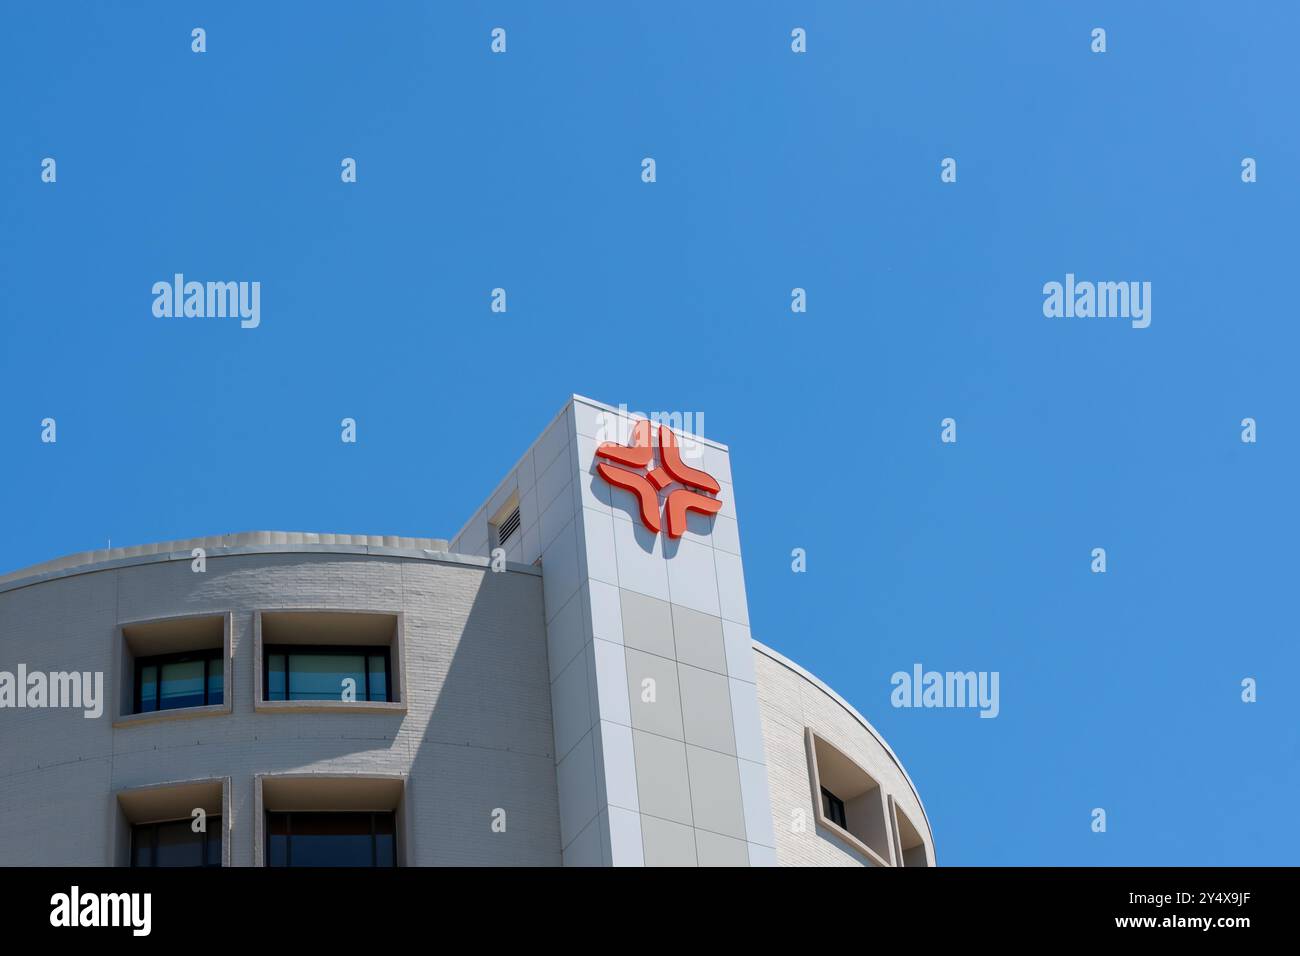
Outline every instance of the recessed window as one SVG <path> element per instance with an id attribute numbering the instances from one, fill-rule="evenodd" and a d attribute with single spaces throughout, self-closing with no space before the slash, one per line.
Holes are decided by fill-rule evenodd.
<path id="1" fill-rule="evenodd" d="M 340 709 L 371 713 L 405 712 L 402 673 L 402 617 L 399 613 L 309 610 L 305 611 L 264 611 L 256 613 L 254 631 L 255 709 L 273 711 L 325 712 Z"/>
<path id="2" fill-rule="evenodd" d="M 269 867 L 396 867 L 395 817 L 392 811 L 370 812 L 270 812 L 266 813 L 266 860 Z"/>
<path id="3" fill-rule="evenodd" d="M 135 690 L 134 713 L 144 713 L 224 703 L 224 666 L 221 647 L 208 650 L 137 658 L 135 662 Z"/>
<path id="4" fill-rule="evenodd" d="M 123 727 L 160 720 L 217 715 L 231 712 L 231 616 L 227 614 L 167 618 L 123 624 L 119 629 L 115 725 Z"/>
<path id="5" fill-rule="evenodd" d="M 806 740 L 813 793 L 816 797 L 817 823 L 829 835 L 846 844 L 873 865 L 890 866 L 890 832 L 884 794 L 878 782 L 865 770 L 831 743 L 807 728 Z"/>
<path id="6" fill-rule="evenodd" d="M 822 786 L 821 791 L 824 815 L 834 823 L 841 827 L 847 828 L 844 802 Z"/>
<path id="7" fill-rule="evenodd" d="M 891 799 L 895 824 L 896 848 L 899 866 L 908 867 L 928 867 L 929 863 L 924 841 L 919 831 L 908 816 Z"/>
<path id="8" fill-rule="evenodd" d="M 389 649 L 385 647 L 289 646 L 267 646 L 264 667 L 265 680 L 264 699 L 270 701 L 339 701 L 352 700 L 364 702 L 391 701 L 389 673 L 390 665 Z"/>
<path id="9" fill-rule="evenodd" d="M 206 820 L 206 832 L 194 832 L 192 819 L 188 819 L 133 825 L 131 829 L 131 866 L 136 867 L 220 867 L 222 858 L 221 833 L 221 816 L 208 816 Z"/>

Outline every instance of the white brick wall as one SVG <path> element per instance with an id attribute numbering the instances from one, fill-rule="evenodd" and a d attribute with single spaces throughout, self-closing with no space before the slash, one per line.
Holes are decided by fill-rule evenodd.
<path id="1" fill-rule="evenodd" d="M 895 801 L 920 831 L 926 843 L 930 865 L 935 865 L 934 846 L 927 819 L 910 783 L 890 753 L 870 731 L 837 700 L 793 668 L 772 657 L 765 648 L 754 652 L 778 862 L 784 866 L 859 866 L 872 864 L 837 838 L 816 828 L 804 730 L 810 727 L 865 769 Z M 792 826 L 795 810 L 802 810 L 806 828 L 797 833 Z"/>
<path id="2" fill-rule="evenodd" d="M 233 714 L 113 729 L 110 705 L 99 720 L 84 719 L 80 711 L 0 709 L 0 865 L 99 865 L 113 862 L 118 790 L 147 784 L 204 777 L 232 777 L 232 864 L 253 864 L 253 775 L 277 772 L 405 773 L 408 864 L 559 864 L 560 843 L 541 576 L 518 571 L 491 573 L 485 567 L 429 560 L 323 552 L 210 556 L 206 574 L 192 574 L 188 561 L 170 561 L 76 574 L 0 593 L 0 669 L 104 671 L 106 698 L 114 696 L 112 656 L 115 628 L 121 622 L 184 614 L 234 612 Z M 252 705 L 252 612 L 277 606 L 405 611 L 407 714 L 255 714 Z M 507 811 L 507 832 L 491 833 L 491 811 L 499 806 Z"/>

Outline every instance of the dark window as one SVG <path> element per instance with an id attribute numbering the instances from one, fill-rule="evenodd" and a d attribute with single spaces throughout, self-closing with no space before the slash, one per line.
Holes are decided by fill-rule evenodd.
<path id="1" fill-rule="evenodd" d="M 219 704 L 224 703 L 224 665 L 221 648 L 150 657 L 137 658 L 135 662 L 135 713 Z"/>
<path id="2" fill-rule="evenodd" d="M 346 679 L 355 681 L 355 700 L 359 702 L 391 701 L 391 693 L 389 648 L 383 647 L 288 646 L 272 646 L 265 649 L 263 699 L 270 701 L 343 700 Z"/>
<path id="3" fill-rule="evenodd" d="M 821 791 L 823 806 L 823 814 L 827 819 L 841 827 L 847 829 L 845 806 L 842 800 L 823 787 Z"/>
<path id="4" fill-rule="evenodd" d="M 132 829 L 132 844 L 131 865 L 137 867 L 221 867 L 221 816 L 210 816 L 205 820 L 206 832 L 193 832 L 193 819 L 134 825 Z"/>
<path id="5" fill-rule="evenodd" d="M 267 865 L 274 867 L 395 867 L 395 819 L 392 811 L 380 812 L 270 812 L 266 813 Z"/>

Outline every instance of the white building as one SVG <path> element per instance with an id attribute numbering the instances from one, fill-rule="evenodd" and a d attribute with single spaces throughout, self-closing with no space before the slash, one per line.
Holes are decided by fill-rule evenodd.
<path id="1" fill-rule="evenodd" d="M 0 865 L 269 865 L 344 862 L 362 865 L 934 865 L 930 821 L 901 763 L 867 721 L 823 683 L 751 636 L 728 448 L 574 396 L 451 541 L 381 536 L 256 532 L 84 553 L 0 576 Z M 103 679 L 102 714 L 67 706 L 34 689 L 53 674 Z"/>

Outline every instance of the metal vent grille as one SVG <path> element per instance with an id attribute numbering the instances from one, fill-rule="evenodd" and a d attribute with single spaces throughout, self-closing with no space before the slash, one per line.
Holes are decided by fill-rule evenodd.
<path id="1" fill-rule="evenodd" d="M 498 544 L 503 544 L 507 541 L 518 531 L 521 519 L 519 509 L 516 507 L 498 526 L 497 530 Z"/>

